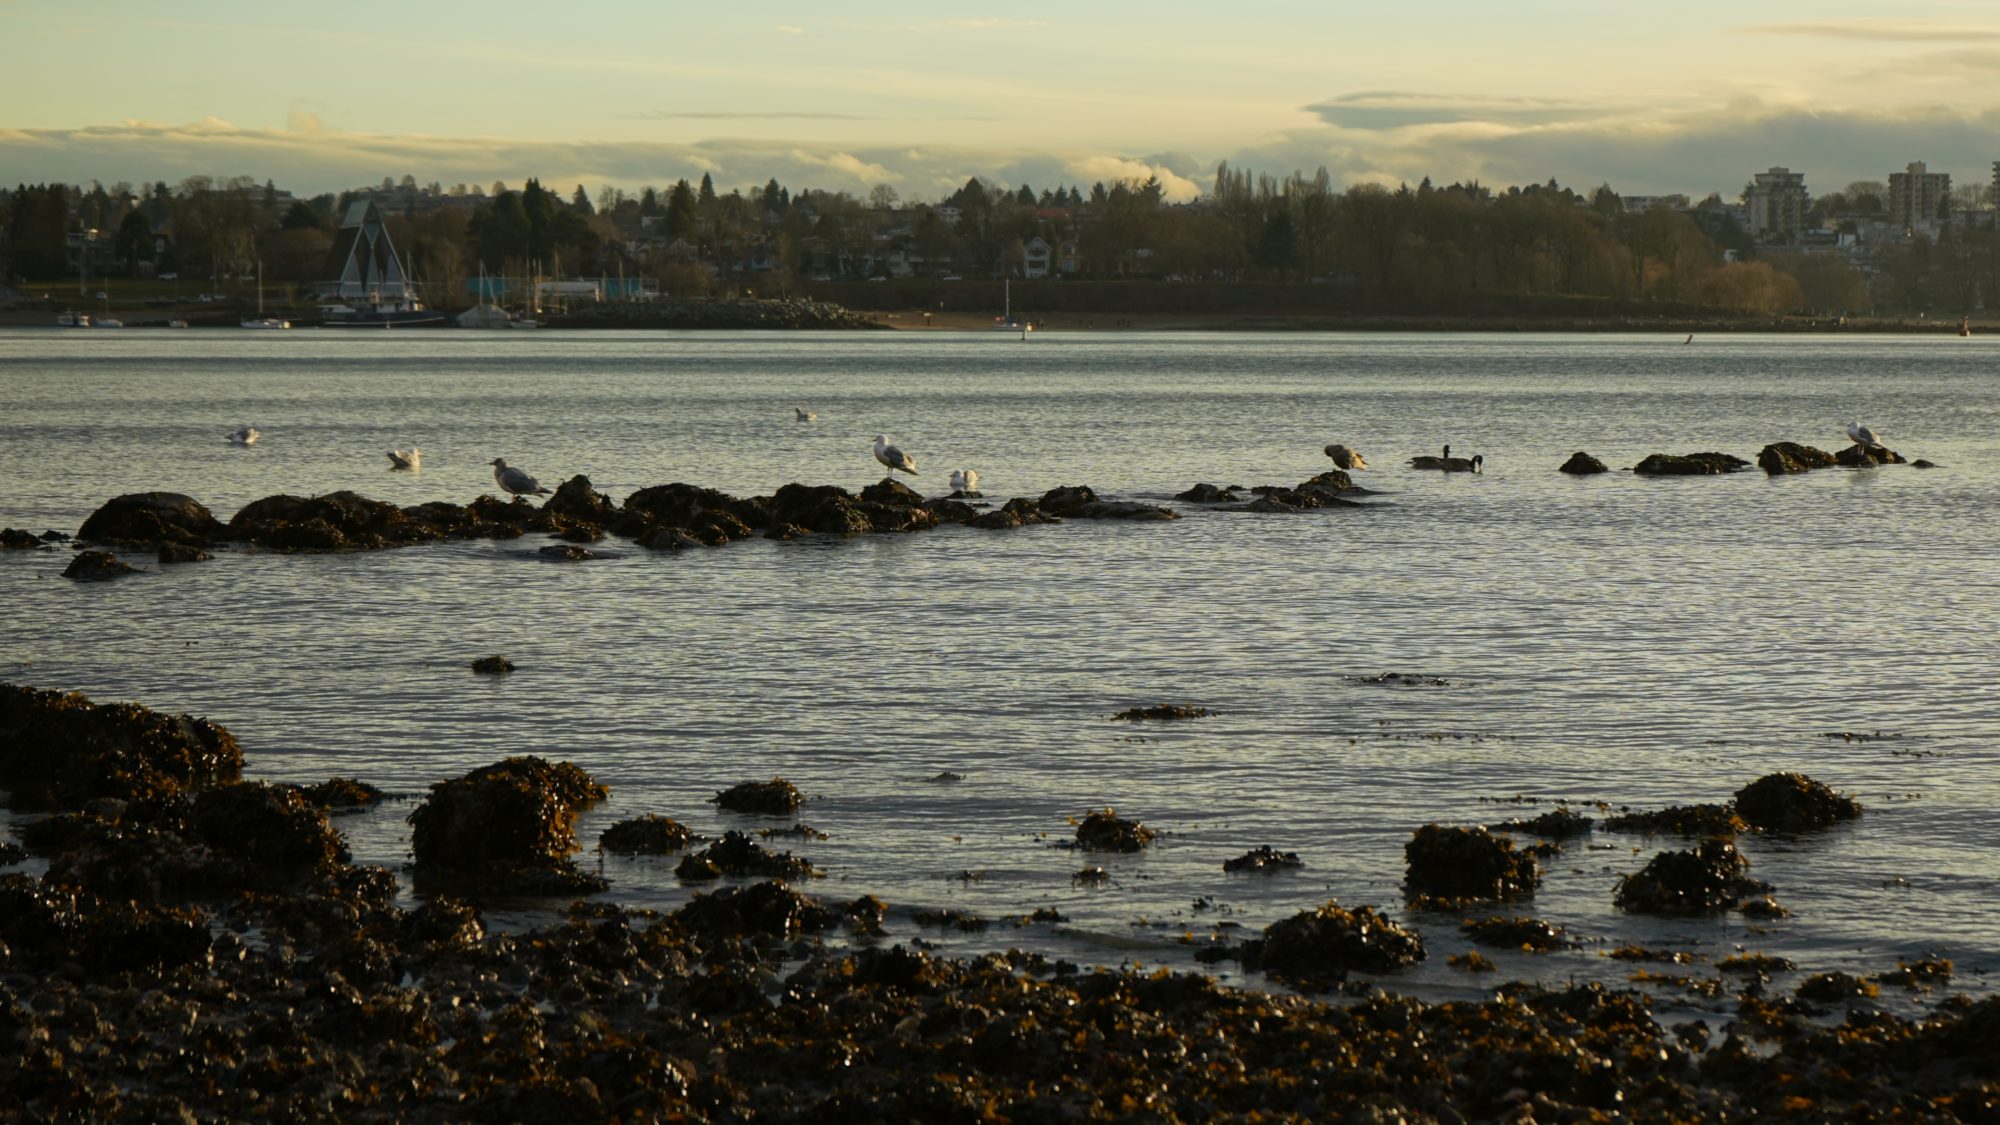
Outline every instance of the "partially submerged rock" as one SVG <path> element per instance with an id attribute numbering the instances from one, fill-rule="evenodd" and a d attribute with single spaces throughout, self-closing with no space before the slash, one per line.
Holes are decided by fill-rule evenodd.
<path id="1" fill-rule="evenodd" d="M 685 881 L 706 881 L 725 876 L 770 878 L 788 880 L 813 877 L 818 874 L 807 858 L 794 856 L 789 852 L 768 851 L 743 833 L 731 830 L 706 849 L 686 855 L 676 870 L 676 877 Z"/>
<path id="2" fill-rule="evenodd" d="M 1834 456 L 1820 449 L 1791 442 L 1780 442 L 1764 446 L 1757 458 L 1757 464 L 1771 476 L 1801 473 L 1832 466 L 1837 463 Z"/>
<path id="3" fill-rule="evenodd" d="M 1242 856 L 1224 861 L 1223 868 L 1225 872 L 1249 871 L 1263 873 L 1301 869 L 1306 865 L 1296 852 L 1280 852 L 1267 844 L 1248 851 Z"/>
<path id="4" fill-rule="evenodd" d="M 1189 502 L 1209 504 L 1240 501 L 1234 486 L 1218 486 L 1205 483 L 1198 483 L 1185 491 L 1176 495 L 1175 499 Z"/>
<path id="5" fill-rule="evenodd" d="M 1572 475 L 1590 475 L 1608 472 L 1607 466 L 1600 460 L 1584 451 L 1577 451 L 1559 468 L 1560 472 Z"/>
<path id="6" fill-rule="evenodd" d="M 1561 927 L 1539 918 L 1491 916 L 1486 918 L 1464 921 L 1460 926 L 1461 932 L 1475 942 L 1490 947 L 1542 952 L 1575 947 L 1582 944 Z"/>
<path id="7" fill-rule="evenodd" d="M 781 776 L 775 776 L 768 781 L 743 782 L 718 792 L 712 800 L 721 810 L 753 815 L 788 815 L 800 808 L 804 798 L 796 786 Z"/>
<path id="8" fill-rule="evenodd" d="M 1147 707 L 1133 707 L 1112 716 L 1113 721 L 1166 721 L 1209 717 L 1212 713 L 1205 707 L 1193 705 L 1173 705 L 1164 704 Z"/>
<path id="9" fill-rule="evenodd" d="M 76 535 L 80 539 L 108 545 L 157 547 L 165 542 L 197 547 L 208 546 L 224 536 L 225 528 L 203 505 L 186 495 L 167 492 L 145 492 L 118 496 L 101 505 L 84 523 Z"/>
<path id="10" fill-rule="evenodd" d="M 1865 446 L 1857 444 L 1837 452 L 1834 456 L 1836 463 L 1843 467 L 1867 467 L 1885 464 L 1902 464 L 1906 462 L 1902 456 L 1883 446 Z"/>
<path id="11" fill-rule="evenodd" d="M 530 893 L 566 893 L 603 888 L 603 880 L 578 871 L 568 856 L 580 849 L 573 835 L 578 811 L 608 796 L 609 790 L 570 762 L 551 763 L 537 756 L 524 756 L 481 767 L 455 779 L 433 785 L 429 797 L 407 817 L 412 827 L 411 845 L 419 871 L 469 888 Z"/>
<path id="12" fill-rule="evenodd" d="M 1670 807 L 1649 811 L 1624 812 L 1602 819 L 1601 826 L 1608 831 L 1674 834 L 1688 836 L 1729 836 L 1745 831 L 1747 826 L 1731 805 L 1703 803 Z"/>
<path id="13" fill-rule="evenodd" d="M 601 850 L 630 855 L 662 855 L 681 850 L 692 840 L 692 832 L 678 821 L 656 814 L 646 814 L 613 825 L 600 834 L 598 845 Z"/>
<path id="14" fill-rule="evenodd" d="M 1156 831 L 1137 821 L 1119 817 L 1112 808 L 1089 812 L 1078 825 L 1075 835 L 1075 845 L 1086 851 L 1138 852 L 1152 842 L 1157 836 Z"/>
<path id="15" fill-rule="evenodd" d="M 470 668 L 475 674 L 495 675 L 507 673 L 515 670 L 515 666 L 505 655 L 493 654 L 470 661 Z"/>
<path id="16" fill-rule="evenodd" d="M 1332 899 L 1315 910 L 1302 912 L 1266 927 L 1262 939 L 1244 943 L 1242 960 L 1246 968 L 1264 972 L 1308 991 L 1324 990 L 1345 981 L 1351 972 L 1386 973 L 1423 961 L 1427 955 L 1421 937 L 1365 905 L 1348 910 Z"/>
<path id="17" fill-rule="evenodd" d="M 1497 830 L 1508 832 L 1522 832 L 1552 839 L 1566 839 L 1587 834 L 1592 830 L 1593 818 L 1576 812 L 1568 807 L 1560 807 L 1531 818 L 1510 820 L 1494 826 Z"/>
<path id="18" fill-rule="evenodd" d="M 363 808 L 380 802 L 386 794 L 378 787 L 360 780 L 336 776 L 314 785 L 301 787 L 300 791 L 307 800 L 326 808 L 343 810 Z"/>
<path id="19" fill-rule="evenodd" d="M 1021 498 L 1010 499 L 1002 508 L 985 512 L 966 521 L 966 526 L 980 529 L 995 530 L 1011 529 L 1036 524 L 1061 523 L 1060 517 L 1045 512 L 1032 500 Z"/>
<path id="20" fill-rule="evenodd" d="M 1719 914 L 1736 906 L 1743 898 L 1769 890 L 1768 886 L 1747 876 L 1749 864 L 1729 839 L 1718 837 L 1706 841 L 1693 850 L 1659 852 L 1642 871 L 1621 877 L 1613 898 L 1618 907 L 1630 912 L 1678 916 Z"/>
<path id="21" fill-rule="evenodd" d="M 9 527 L 0 530 L 0 550 L 32 550 L 41 548 L 44 544 L 42 540 L 30 532 Z"/>
<path id="22" fill-rule="evenodd" d="M 109 552 L 96 550 L 86 550 L 77 554 L 63 572 L 63 577 L 76 581 L 105 581 L 141 571 L 127 564 Z"/>
<path id="23" fill-rule="evenodd" d="M 1652 454 L 1634 467 L 1633 471 L 1640 475 L 1717 475 L 1737 472 L 1749 467 L 1750 462 L 1732 455 L 1716 452 L 1703 452 L 1680 455 Z"/>
<path id="24" fill-rule="evenodd" d="M 793 889 L 781 881 L 765 881 L 741 887 L 729 887 L 697 895 L 674 916 L 688 930 L 709 935 L 746 936 L 750 935 L 788 939 L 832 929 L 841 923 L 843 913 L 823 905 Z"/>
<path id="25" fill-rule="evenodd" d="M 1050 489 L 1036 502 L 1041 511 L 1063 518 L 1112 519 L 1151 521 L 1177 520 L 1180 515 L 1168 508 L 1136 502 L 1101 500 L 1089 486 L 1073 485 Z"/>
<path id="26" fill-rule="evenodd" d="M 1446 899 L 1496 899 L 1531 894 L 1540 881 L 1540 870 L 1532 855 L 1515 850 L 1512 839 L 1480 827 L 1446 827 L 1432 823 L 1419 828 L 1404 848 L 1407 863 L 1405 887 L 1412 896 Z"/>
<path id="27" fill-rule="evenodd" d="M 1780 772 L 1764 776 L 1735 793 L 1735 808 L 1742 821 L 1762 831 L 1792 833 L 1827 827 L 1837 822 L 1859 817 L 1863 809 L 1858 801 L 1802 774 L 1790 772 Z"/>
<path id="28" fill-rule="evenodd" d="M 168 715 L 132 703 L 96 705 L 83 694 L 41 690 L 0 682 L 0 788 L 8 789 L 14 809 L 48 809 L 76 805 L 94 798 L 136 799 L 176 794 L 238 779 L 242 766 L 242 752 L 232 734 L 220 726 L 186 714 Z"/>

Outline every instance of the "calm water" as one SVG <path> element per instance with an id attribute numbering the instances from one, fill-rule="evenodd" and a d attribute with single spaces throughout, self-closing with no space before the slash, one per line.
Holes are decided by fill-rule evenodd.
<path id="1" fill-rule="evenodd" d="M 1530 911 L 1592 940 L 1571 955 L 1495 955 L 1506 977 L 1622 980 L 1630 968 L 1601 954 L 1621 942 L 1778 952 L 1816 970 L 1879 971 L 1920 952 L 1953 957 L 1969 990 L 2000 964 L 1995 596 L 2000 340 L 1290 335 L 945 335 L 0 333 L 0 525 L 71 530 L 109 496 L 158 488 L 192 494 L 225 519 L 254 497 L 349 489 L 400 503 L 470 500 L 492 485 L 486 462 L 499 455 L 552 483 L 581 472 L 612 497 L 673 480 L 762 495 L 791 480 L 859 487 L 880 477 L 868 448 L 879 431 L 912 452 L 934 494 L 951 467 L 977 467 L 993 500 L 1084 482 L 1113 497 L 1163 500 L 1194 483 L 1293 483 L 1326 468 L 1321 445 L 1344 440 L 1371 458 L 1375 508 L 1271 517 L 1180 507 L 1184 521 L 766 543 L 663 556 L 611 540 L 616 559 L 566 566 L 530 558 L 539 541 L 478 542 L 329 558 L 240 553 L 103 586 L 61 581 L 68 552 L 0 556 L 0 677 L 210 716 L 239 735 L 256 777 L 301 781 L 356 775 L 403 795 L 511 753 L 574 759 L 615 790 L 580 835 L 641 812 L 667 813 L 711 834 L 738 823 L 704 802 L 725 785 L 782 772 L 813 796 L 803 818 L 831 839 L 785 844 L 827 870 L 820 892 L 1003 916 L 1054 906 L 1067 924 L 922 935 L 954 951 L 1016 944 L 1101 963 L 1193 964 L 1178 937 L 1228 921 L 1253 929 L 1328 898 L 1395 908 L 1411 830 L 1534 814 L 1561 798 L 1645 807 L 1722 799 L 1764 772 L 1800 769 L 1865 801 L 1862 822 L 1801 843 L 1746 839 L 1743 850 L 1794 916 L 1756 931 L 1736 919 L 1662 923 L 1613 910 L 1614 882 L 1675 841 L 1600 833 L 1554 862 Z M 1940 466 L 1700 479 L 1566 478 L 1554 469 L 1579 448 L 1623 469 L 1653 451 L 1754 453 L 1777 439 L 1839 449 L 1850 418 Z M 1144 856 L 1089 859 L 1056 847 L 1072 817 L 1108 804 L 1170 834 Z M 1443 964 L 1466 945 L 1449 919 L 1415 914 L 1433 956 L 1404 986 L 1459 996 L 1487 985 Z M 617 900 L 668 908 L 686 899 L 666 860 L 602 859 Z M 403 863 L 407 801 L 342 823 L 363 862 Z M 1220 862 L 1262 843 L 1302 854 L 1305 872 L 1268 878 L 1223 875 Z M 1219 716 L 1162 727 L 1108 722 L 1115 710 L 1168 701 L 1204 704 Z M 1444 444 L 1487 458 L 1482 477 L 1414 472 L 1401 463 Z M 388 473 L 384 451 L 416 444 L 426 453 L 422 474 Z M 473 677 L 466 662 L 498 651 L 521 667 L 511 678 Z M 1444 679 L 1449 685 L 1399 689 L 1361 682 L 1389 671 Z M 1110 870 L 1108 887 L 1071 884 L 1086 861 Z M 222 440 L 244 422 L 267 436 L 248 450 Z"/>

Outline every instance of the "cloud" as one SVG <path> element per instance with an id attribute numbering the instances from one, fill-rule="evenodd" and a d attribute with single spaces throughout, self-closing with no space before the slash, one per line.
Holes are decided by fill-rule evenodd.
<path id="1" fill-rule="evenodd" d="M 937 21 L 916 26 L 915 30 L 967 30 L 978 31 L 1028 29 L 1046 27 L 1045 21 L 992 18 Z"/>
<path id="2" fill-rule="evenodd" d="M 777 25 L 775 30 L 783 34 L 792 35 L 801 35 L 805 34 L 805 28 L 793 25 Z"/>
<path id="3" fill-rule="evenodd" d="M 709 120 L 846 120 L 855 121 L 876 119 L 853 114 L 789 110 L 767 111 L 678 111 L 656 110 L 635 114 L 636 118 L 661 120 L 680 119 Z"/>
<path id="4" fill-rule="evenodd" d="M 1936 42 L 1963 43 L 2000 41 L 2000 28 L 1953 26 L 1906 21 L 1868 20 L 1775 23 L 1755 25 L 1739 29 L 1742 33 L 1756 35 L 1817 38 L 1886 43 L 1901 42 Z"/>
<path id="5" fill-rule="evenodd" d="M 1443 95 L 1390 91 L 1365 91 L 1343 95 L 1302 108 L 1332 126 L 1369 130 L 1400 128 L 1441 123 L 1478 122 L 1540 124 L 1610 116 L 1618 111 L 1603 102 L 1588 103 L 1551 99 Z"/>

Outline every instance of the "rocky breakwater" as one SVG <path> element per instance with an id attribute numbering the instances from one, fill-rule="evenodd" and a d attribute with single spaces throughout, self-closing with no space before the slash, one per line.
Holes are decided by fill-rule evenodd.
<path id="1" fill-rule="evenodd" d="M 1910 1019 L 1873 1007 L 1874 980 L 1820 973 L 1798 989 L 1799 1001 L 1850 1008 L 1844 1019 L 1750 991 L 1716 1043 L 1704 1024 L 1667 1028 L 1638 991 L 1508 984 L 1486 996 L 1433 1005 L 1351 981 L 1347 1004 L 1227 987 L 1200 975 L 1080 967 L 1014 951 L 952 961 L 881 940 L 882 902 L 822 903 L 777 880 L 724 886 L 666 914 L 580 901 L 533 929 L 493 933 L 475 903 L 439 894 L 405 909 L 390 871 L 350 863 L 312 788 L 201 779 L 159 797 L 108 799 L 31 824 L 31 846 L 51 859 L 46 876 L 0 875 L 0 1118 L 41 1121 L 351 1120 L 409 1121 L 1230 1120 L 1988 1120 L 2000 1091 L 2000 1000 L 1941 999 Z M 1342 988 L 1348 973 L 1391 973 L 1424 957 L 1422 937 L 1373 909 L 1329 903 L 1269 925 L 1244 955 L 1302 989 Z M 517 809 L 523 817 L 471 815 L 421 851 L 463 869 L 495 851 L 473 828 L 532 836 L 544 857 L 570 846 L 558 823 L 600 789 L 576 768 L 516 759 L 444 784 L 485 791 L 459 811 Z M 1789 780 L 1737 799 L 1780 823 L 1821 821 L 1835 804 Z M 256 881 L 221 863 L 205 883 L 157 876 L 203 850 L 257 866 Z M 1925 988 L 1949 979 L 1949 965 L 1921 961 L 1880 979 Z M 485 787 L 502 780 L 542 792 L 532 800 Z M 0 738 L 17 738 L 21 714 L 0 712 Z M 127 713 L 137 730 L 169 718 Z"/>
<path id="2" fill-rule="evenodd" d="M 653 301 L 599 303 L 551 319 L 551 327 L 702 330 L 882 330 L 889 326 L 868 315 L 857 313 L 840 305 L 803 299 L 751 300 L 667 299 Z"/>
<path id="3" fill-rule="evenodd" d="M 1766 446 L 1758 455 L 1757 464 L 1772 476 L 1801 473 L 1834 466 L 1857 468 L 1879 465 L 1908 463 L 1901 455 L 1883 446 L 1865 446 L 1857 443 L 1834 453 L 1792 442 L 1778 442 Z"/>
<path id="4" fill-rule="evenodd" d="M 1742 471 L 1750 466 L 1750 462 L 1732 455 L 1718 452 L 1700 452 L 1680 455 L 1656 453 L 1648 456 L 1631 469 L 1635 474 L 1646 476 L 1720 475 Z"/>

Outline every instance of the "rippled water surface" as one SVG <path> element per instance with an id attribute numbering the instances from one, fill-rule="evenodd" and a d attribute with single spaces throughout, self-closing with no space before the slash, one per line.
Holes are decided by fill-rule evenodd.
<path id="1" fill-rule="evenodd" d="M 615 498 L 670 480 L 763 495 L 792 480 L 858 487 L 880 478 L 868 448 L 879 431 L 912 452 L 933 495 L 950 468 L 975 467 L 994 502 L 1071 483 L 1179 507 L 1185 520 L 737 544 L 670 556 L 611 541 L 607 561 L 557 565 L 531 557 L 540 541 L 472 542 L 339 557 L 233 552 L 101 586 L 60 580 L 67 551 L 0 555 L 0 678 L 208 715 L 239 735 L 256 777 L 301 781 L 358 775 L 415 800 L 428 784 L 513 753 L 570 758 L 614 788 L 580 835 L 641 812 L 667 813 L 711 834 L 742 823 L 705 803 L 720 787 L 781 772 L 812 795 L 803 818 L 831 838 L 785 844 L 826 869 L 821 892 L 1002 917 L 1054 906 L 1068 922 L 923 936 L 953 950 L 1017 944 L 1098 962 L 1192 965 L 1182 933 L 1259 927 L 1330 898 L 1399 909 L 1403 844 L 1416 826 L 1529 816 L 1563 800 L 1643 807 L 1721 799 L 1767 771 L 1800 769 L 1864 801 L 1862 821 L 1804 841 L 1745 839 L 1743 849 L 1793 916 L 1752 929 L 1737 918 L 1666 923 L 1613 910 L 1616 879 L 1680 840 L 1600 833 L 1554 860 L 1529 911 L 1591 939 L 1570 955 L 1497 954 L 1505 977 L 1622 979 L 1630 968 L 1601 955 L 1623 941 L 1782 953 L 1807 968 L 1878 972 L 1920 952 L 1952 956 L 1968 989 L 2000 964 L 1996 640 L 2000 341 L 1947 338 L 1259 335 L 834 335 L 173 333 L 0 332 L 0 525 L 72 531 L 109 496 L 154 488 L 189 493 L 225 519 L 255 497 L 349 489 L 402 504 L 475 498 L 499 455 L 554 484 L 579 472 Z M 1725 451 L 1749 458 L 1772 440 L 1839 448 L 1852 418 L 1937 466 L 1694 479 L 1567 478 L 1554 470 L 1579 448 L 1622 470 L 1651 452 Z M 1328 441 L 1357 445 L 1371 460 L 1372 508 L 1274 516 L 1205 510 L 1169 498 L 1195 482 L 1291 484 L 1324 469 Z M 1143 856 L 1092 858 L 1054 847 L 1084 810 L 1109 805 L 1168 833 Z M 587 856 L 621 901 L 669 908 L 686 898 L 671 861 Z M 1483 985 L 1443 963 L 1466 945 L 1449 917 L 1414 913 L 1433 955 L 1405 984 L 1449 996 Z M 408 801 L 342 823 L 362 861 L 404 863 Z M 1261 843 L 1301 853 L 1309 867 L 1277 878 L 1224 875 L 1220 862 Z M 1132 726 L 1109 715 L 1160 701 L 1198 703 L 1219 713 L 1197 722 Z M 1486 458 L 1481 476 L 1413 472 L 1402 462 L 1443 445 Z M 499 651 L 521 669 L 506 678 L 473 677 L 466 662 Z M 389 473 L 386 450 L 422 447 L 421 474 Z M 247 450 L 222 439 L 247 422 L 267 436 Z M 1072 884 L 1086 862 L 1108 869 L 1108 886 Z M 1419 687 L 1367 682 L 1387 672 L 1444 681 Z"/>

